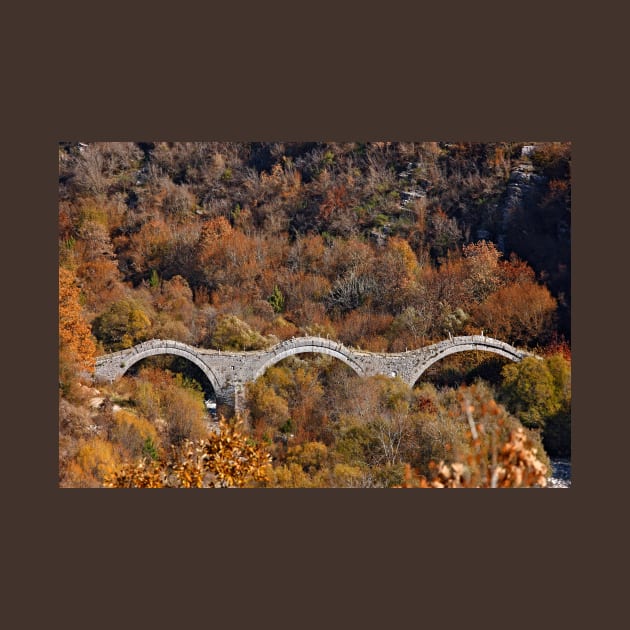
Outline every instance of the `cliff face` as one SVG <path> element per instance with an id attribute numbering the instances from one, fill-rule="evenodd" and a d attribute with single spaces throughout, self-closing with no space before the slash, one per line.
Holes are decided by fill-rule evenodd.
<path id="1" fill-rule="evenodd" d="M 558 301 L 558 332 L 570 341 L 570 293 L 571 225 L 571 197 L 570 164 L 568 155 L 562 147 L 547 149 L 543 146 L 537 150 L 523 153 L 511 172 L 505 192 L 500 201 L 499 208 L 501 219 L 496 241 L 498 247 L 507 257 L 512 251 L 520 258 L 527 261 Z"/>
<path id="2" fill-rule="evenodd" d="M 506 190 L 500 205 L 501 221 L 501 230 L 497 238 L 497 246 L 505 255 L 506 251 L 506 235 L 512 215 L 517 210 L 523 207 L 524 202 L 530 195 L 534 195 L 537 190 L 543 185 L 546 180 L 544 176 L 535 173 L 533 165 L 527 161 L 521 161 L 515 166 L 510 175 Z"/>

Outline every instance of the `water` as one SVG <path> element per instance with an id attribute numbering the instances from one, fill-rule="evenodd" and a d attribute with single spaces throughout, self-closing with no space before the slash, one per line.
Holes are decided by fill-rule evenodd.
<path id="1" fill-rule="evenodd" d="M 552 473 L 550 479 L 549 477 L 547 487 L 552 488 L 567 488 L 571 487 L 571 461 L 567 459 L 551 459 L 552 469 Z"/>

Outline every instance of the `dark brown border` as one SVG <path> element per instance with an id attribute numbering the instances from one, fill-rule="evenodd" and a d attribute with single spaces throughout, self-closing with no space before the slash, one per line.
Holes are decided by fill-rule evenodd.
<path id="1" fill-rule="evenodd" d="M 626 417 L 611 401 L 624 369 L 600 349 L 601 338 L 626 322 L 602 306 L 625 287 L 619 280 L 607 285 L 616 246 L 613 233 L 627 221 L 613 192 L 626 175 L 616 166 L 625 163 L 611 117 L 620 110 L 605 88 L 613 66 L 608 38 L 578 50 L 573 37 L 588 30 L 593 20 L 571 4 L 534 2 L 509 9 L 502 2 L 424 4 L 397 2 L 382 4 L 320 2 L 301 10 L 292 2 L 225 4 L 222 8 L 152 3 L 111 4 L 88 11 L 84 3 L 66 3 L 34 14 L 12 9 L 7 22 L 20 62 L 9 71 L 9 144 L 5 241 L 5 308 L 16 331 L 5 336 L 5 362 L 10 356 L 11 388 L 4 405 L 10 466 L 6 481 L 14 498 L 9 511 L 13 573 L 24 578 L 13 588 L 25 619 L 39 610 L 71 627 L 122 627 L 137 621 L 180 625 L 230 609 L 244 624 L 264 619 L 318 626 L 415 623 L 420 603 L 425 624 L 433 619 L 450 628 L 479 617 L 485 597 L 491 604 L 488 619 L 502 619 L 515 627 L 582 616 L 584 583 L 596 589 L 582 563 L 592 556 L 583 546 L 609 540 L 600 508 L 616 484 L 609 423 Z M 57 488 L 56 207 L 57 141 L 70 140 L 209 140 L 569 140 L 573 142 L 573 279 L 574 414 L 573 487 L 564 492 L 245 491 L 214 493 L 61 490 Z M 543 616 L 536 602 L 552 596 L 557 604 Z"/>

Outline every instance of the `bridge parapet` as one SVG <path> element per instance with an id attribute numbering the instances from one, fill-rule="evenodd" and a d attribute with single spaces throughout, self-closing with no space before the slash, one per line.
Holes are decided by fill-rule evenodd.
<path id="1" fill-rule="evenodd" d="M 333 349 L 343 349 L 350 352 L 342 343 L 326 338 L 314 336 L 305 336 L 301 337 L 294 337 L 282 341 L 268 349 L 266 352 L 274 354 L 274 355 L 279 354 L 285 350 L 290 349 L 307 346 L 326 347 Z"/>

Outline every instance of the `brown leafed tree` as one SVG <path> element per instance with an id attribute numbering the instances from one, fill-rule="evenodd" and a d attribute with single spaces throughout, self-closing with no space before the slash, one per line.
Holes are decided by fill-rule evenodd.
<path id="1" fill-rule="evenodd" d="M 501 253 L 492 242 L 483 241 L 463 246 L 464 266 L 467 274 L 466 285 L 472 299 L 479 302 L 501 286 L 501 269 L 500 265 Z"/>
<path id="2" fill-rule="evenodd" d="M 90 373 L 94 372 L 94 363 L 96 352 L 95 344 L 90 328 L 83 315 L 80 299 L 80 292 L 74 274 L 67 269 L 59 268 L 59 341 L 60 355 L 70 362 L 75 364 L 79 369 Z"/>
<path id="3" fill-rule="evenodd" d="M 548 341 L 552 328 L 552 324 L 556 309 L 556 301 L 546 287 L 533 283 L 508 285 L 491 294 L 476 310 L 476 318 L 479 324 L 494 337 L 516 344 L 531 345 Z"/>

